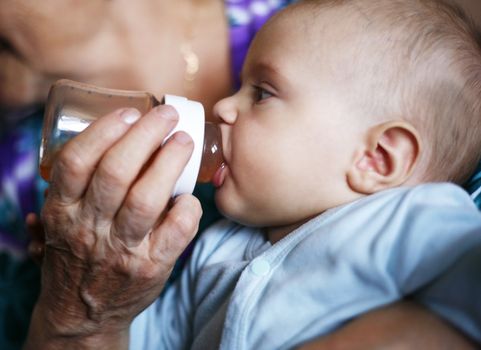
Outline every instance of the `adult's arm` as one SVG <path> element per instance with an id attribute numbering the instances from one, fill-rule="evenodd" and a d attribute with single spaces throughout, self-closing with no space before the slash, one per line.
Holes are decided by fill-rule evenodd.
<path id="1" fill-rule="evenodd" d="M 440 318 L 417 303 L 407 301 L 403 301 L 367 313 L 347 324 L 342 328 L 328 336 L 311 341 L 299 347 L 300 350 L 371 350 L 408 349 L 441 350 L 446 349 L 469 350 L 478 348 L 469 339 Z"/>
<path id="2" fill-rule="evenodd" d="M 42 264 L 42 290 L 33 314 L 25 349 L 50 349 L 65 348 L 88 349 L 109 348 L 118 349 L 127 348 L 129 327 L 132 320 L 159 295 L 177 258 L 195 235 L 201 214 L 200 203 L 191 195 L 182 195 L 171 201 L 171 194 L 176 180 L 192 152 L 192 140 L 184 133 L 177 133 L 159 150 L 160 144 L 176 123 L 178 116 L 171 106 L 159 106 L 138 120 L 138 112 L 130 109 L 115 112 L 100 119 L 64 146 L 57 158 L 52 171 L 52 180 L 42 214 L 45 231 L 45 254 Z"/>

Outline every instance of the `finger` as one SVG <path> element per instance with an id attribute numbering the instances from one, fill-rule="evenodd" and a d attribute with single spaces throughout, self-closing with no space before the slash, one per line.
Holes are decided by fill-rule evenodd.
<path id="1" fill-rule="evenodd" d="M 199 222 L 202 215 L 202 210 L 199 200 L 193 196 L 188 194 L 183 194 L 174 199 L 174 203 L 172 207 L 166 214 L 164 219 L 157 228 L 153 230 L 150 236 L 150 246 L 151 258 L 155 261 L 161 262 L 163 264 L 173 264 L 178 258 L 192 240 L 197 232 L 199 226 Z"/>
<path id="2" fill-rule="evenodd" d="M 45 250 L 45 245 L 44 243 L 30 242 L 28 246 L 28 254 L 31 259 L 37 264 L 40 265 L 42 264 Z"/>
<path id="3" fill-rule="evenodd" d="M 29 213 L 26 217 L 26 221 L 27 231 L 29 234 L 32 241 L 39 242 L 41 243 L 45 241 L 45 235 L 43 227 L 41 223 L 40 219 L 37 214 L 33 213 Z"/>
<path id="4" fill-rule="evenodd" d="M 68 204 L 78 201 L 85 192 L 95 168 L 105 152 L 120 138 L 125 134 L 130 127 L 140 116 L 140 112 L 134 109 L 129 108 L 118 110 L 99 119 L 94 122 L 81 133 L 65 144 L 54 162 L 52 172 L 52 183 L 49 192 L 60 199 L 63 203 Z"/>
<path id="5" fill-rule="evenodd" d="M 45 236 L 44 232 L 43 227 L 39 218 L 35 213 L 29 213 L 26 218 L 27 231 L 30 235 L 31 239 L 30 243 L 28 245 L 28 254 L 32 259 L 35 262 L 40 265 L 41 265 L 43 259 L 45 244 Z"/>
<path id="6" fill-rule="evenodd" d="M 120 239 L 128 246 L 136 246 L 143 240 L 145 235 L 149 232 L 162 214 L 171 198 L 175 183 L 188 161 L 193 151 L 193 142 L 190 136 L 183 132 L 178 132 L 163 146 L 162 150 L 158 153 L 149 166 L 131 189 L 126 197 L 124 202 L 115 219 L 115 224 L 114 235 Z"/>
<path id="7" fill-rule="evenodd" d="M 122 139 L 105 154 L 98 166 L 86 194 L 83 208 L 85 215 L 94 215 L 99 222 L 105 221 L 110 222 L 113 218 L 122 204 L 127 193 L 151 157 L 159 148 L 164 139 L 177 123 L 178 115 L 175 109 L 170 106 L 158 106 L 141 118 L 127 133 Z"/>
<path id="8" fill-rule="evenodd" d="M 25 219 L 25 220 L 27 227 L 28 228 L 29 228 L 35 225 L 39 220 L 37 214 L 33 213 L 28 213 Z"/>

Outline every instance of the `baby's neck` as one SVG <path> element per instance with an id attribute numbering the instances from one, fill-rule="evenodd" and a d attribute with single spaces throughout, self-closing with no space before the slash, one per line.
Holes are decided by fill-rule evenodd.
<path id="1" fill-rule="evenodd" d="M 305 219 L 301 221 L 291 224 L 281 226 L 267 227 L 265 228 L 265 232 L 267 237 L 271 244 L 274 244 L 283 238 L 296 229 L 309 220 L 310 219 Z"/>

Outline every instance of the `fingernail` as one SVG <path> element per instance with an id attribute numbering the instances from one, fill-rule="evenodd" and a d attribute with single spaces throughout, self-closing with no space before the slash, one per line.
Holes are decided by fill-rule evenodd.
<path id="1" fill-rule="evenodd" d="M 187 133 L 183 132 L 178 132 L 174 134 L 174 136 L 175 140 L 182 144 L 188 144 L 193 142 L 192 139 Z"/>
<path id="2" fill-rule="evenodd" d="M 173 107 L 169 105 L 161 105 L 156 107 L 155 108 L 155 109 L 158 115 L 163 118 L 169 120 L 178 120 L 178 114 L 174 107 Z"/>
<path id="3" fill-rule="evenodd" d="M 141 115 L 139 111 L 133 108 L 127 108 L 120 113 L 121 118 L 123 119 L 125 123 L 129 124 L 133 124 L 139 119 Z"/>

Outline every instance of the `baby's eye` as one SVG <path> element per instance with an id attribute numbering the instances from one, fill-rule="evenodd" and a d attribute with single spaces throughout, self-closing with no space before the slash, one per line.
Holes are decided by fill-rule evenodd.
<path id="1" fill-rule="evenodd" d="M 254 86 L 254 99 L 256 103 L 261 102 L 261 101 L 273 96 L 273 94 L 263 88 L 258 86 Z"/>

